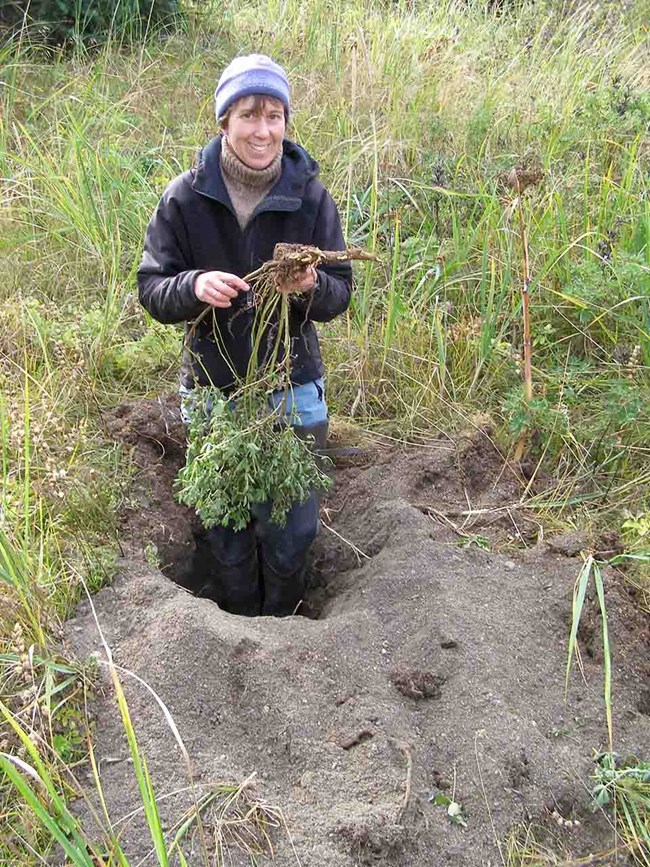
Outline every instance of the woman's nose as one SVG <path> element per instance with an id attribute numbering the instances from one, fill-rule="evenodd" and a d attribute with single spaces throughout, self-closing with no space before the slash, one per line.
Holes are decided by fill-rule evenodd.
<path id="1" fill-rule="evenodd" d="M 268 135 L 269 131 L 268 123 L 264 117 L 258 118 L 255 130 L 256 134 L 261 137 L 265 137 Z"/>

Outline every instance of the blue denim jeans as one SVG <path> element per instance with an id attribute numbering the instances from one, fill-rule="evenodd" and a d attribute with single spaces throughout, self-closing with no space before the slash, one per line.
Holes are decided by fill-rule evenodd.
<path id="1" fill-rule="evenodd" d="M 311 382 L 301 385 L 293 385 L 289 390 L 272 392 L 269 396 L 269 408 L 274 409 L 280 406 L 284 399 L 285 403 L 284 417 L 292 424 L 307 427 L 328 421 L 328 413 L 325 398 L 325 386 L 324 379 L 320 378 Z M 184 423 L 189 424 L 189 415 L 188 411 L 192 405 L 193 390 L 188 388 L 181 384 L 178 389 L 181 400 L 181 416 Z"/>
<path id="2" fill-rule="evenodd" d="M 242 530 L 236 531 L 229 527 L 216 526 L 206 531 L 205 540 L 209 549 L 211 567 L 204 576 L 204 582 L 199 594 L 215 600 L 224 611 L 251 616 L 262 614 L 284 616 L 293 612 L 303 594 L 305 565 L 308 550 L 319 529 L 319 494 L 313 491 L 304 503 L 295 502 L 288 512 L 285 526 L 279 526 L 270 520 L 272 503 L 261 503 L 253 507 L 249 524 Z M 287 394 L 276 392 L 269 396 L 269 407 L 276 408 L 285 400 L 284 416 L 302 436 L 313 434 L 317 446 L 324 447 L 328 418 L 323 379 L 294 387 Z M 191 394 L 181 392 L 183 400 L 191 399 Z"/>

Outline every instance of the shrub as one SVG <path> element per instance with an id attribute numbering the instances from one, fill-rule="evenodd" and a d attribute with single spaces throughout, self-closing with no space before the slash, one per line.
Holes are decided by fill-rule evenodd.
<path id="1" fill-rule="evenodd" d="M 179 0 L 9 0 L 0 11 L 0 24 L 10 28 L 20 27 L 24 22 L 31 26 L 50 43 L 61 44 L 76 42 L 91 45 L 105 40 L 109 34 L 131 37 L 139 36 L 148 28 L 172 22 L 179 16 Z"/>

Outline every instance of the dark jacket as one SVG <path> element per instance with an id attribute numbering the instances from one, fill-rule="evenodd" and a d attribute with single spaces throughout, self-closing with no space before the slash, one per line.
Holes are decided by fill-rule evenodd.
<path id="1" fill-rule="evenodd" d="M 345 248 L 338 211 L 332 198 L 318 178 L 319 166 L 304 149 L 289 140 L 284 142 L 281 177 L 258 206 L 244 232 L 240 229 L 220 169 L 221 136 L 215 137 L 198 153 L 194 168 L 175 178 L 167 187 L 148 226 L 138 280 L 140 302 L 154 318 L 163 323 L 191 322 L 207 307 L 194 295 L 194 280 L 203 271 L 218 270 L 244 277 L 273 256 L 274 245 L 279 241 L 315 245 L 322 249 L 340 250 Z M 248 302 L 248 293 L 240 293 L 229 308 L 216 310 L 202 319 L 189 342 L 191 365 L 184 365 L 183 382 L 187 387 L 212 383 L 228 394 L 235 382 L 231 367 L 243 378 L 250 358 L 253 310 L 240 310 Z M 328 321 L 348 308 L 352 284 L 352 268 L 348 262 L 320 267 L 317 287 L 309 297 L 292 297 L 290 320 L 293 383 L 302 384 L 323 376 L 323 366 L 314 321 Z M 213 336 L 214 321 L 218 325 L 218 340 Z"/>

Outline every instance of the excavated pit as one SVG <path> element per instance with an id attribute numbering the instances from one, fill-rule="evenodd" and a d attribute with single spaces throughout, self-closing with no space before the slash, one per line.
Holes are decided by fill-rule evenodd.
<path id="1" fill-rule="evenodd" d="M 345 585 L 345 574 L 356 570 L 380 553 L 388 535 L 391 521 L 384 511 L 385 503 L 400 500 L 428 517 L 431 539 L 486 548 L 490 543 L 525 548 L 535 543 L 540 525 L 515 511 L 522 482 L 504 470 L 502 459 L 492 444 L 488 432 L 478 431 L 455 442 L 442 439 L 416 449 L 404 450 L 357 444 L 351 446 L 334 435 L 327 447 L 333 461 L 333 488 L 323 497 L 320 532 L 310 552 L 306 580 L 307 594 L 298 614 L 314 618 L 322 617 L 339 584 Z M 191 510 L 175 502 L 172 495 L 173 482 L 185 458 L 185 432 L 175 395 L 122 404 L 105 420 L 110 437 L 134 449 L 137 472 L 129 505 L 124 511 L 121 542 L 126 557 L 146 560 L 158 566 L 166 578 L 197 595 L 212 564 L 202 525 Z M 335 526 L 340 512 L 345 511 L 344 533 Z M 474 508 L 476 515 L 464 514 Z"/>
<path id="2" fill-rule="evenodd" d="M 362 864 L 410 867 L 450 864 L 474 867 L 498 863 L 512 828 L 531 825 L 538 840 L 567 859 L 595 852 L 592 863 L 610 863 L 613 837 L 610 817 L 591 808 L 593 752 L 607 746 L 601 659 L 583 654 L 583 679 L 575 673 L 565 702 L 564 672 L 573 587 L 583 541 L 573 538 L 538 544 L 538 525 L 514 508 L 521 482 L 509 474 L 484 431 L 454 443 L 440 439 L 418 449 L 389 450 L 366 446 L 336 462 L 334 489 L 322 503 L 323 528 L 313 548 L 311 601 L 321 618 L 236 618 L 168 581 L 153 560 L 179 583 L 195 542 L 193 518 L 170 498 L 171 483 L 182 458 L 183 435 L 173 398 L 122 406 L 108 423 L 113 437 L 134 446 L 141 470 L 124 523 L 122 568 L 113 585 L 96 595 L 93 606 L 118 663 L 148 682 L 171 711 L 189 753 L 200 793 L 216 781 L 243 781 L 255 772 L 258 797 L 281 810 L 284 819 L 271 835 L 279 867 L 351 867 Z M 632 603 L 620 575 L 604 572 L 614 659 L 614 732 L 617 752 L 643 754 L 650 737 L 647 709 L 648 621 Z M 127 816 L 122 839 L 129 856 L 151 864 L 126 745 L 109 685 L 97 703 L 96 755 L 102 766 L 104 795 L 112 815 Z M 146 689 L 131 684 L 126 690 L 140 744 L 159 795 L 164 827 L 170 832 L 190 800 L 183 762 L 162 712 Z M 85 602 L 67 629 L 72 649 L 82 656 L 101 649 L 92 613 Z M 454 823 L 432 797 L 442 790 L 462 806 L 466 827 Z M 587 599 L 585 628 L 597 636 L 597 608 Z M 231 847 L 225 863 L 248 865 L 247 856 Z M 188 863 L 203 863 L 189 842 Z"/>
<path id="3" fill-rule="evenodd" d="M 214 566 L 210 548 L 202 528 L 195 525 L 192 529 L 192 534 L 181 551 L 175 546 L 171 550 L 163 543 L 157 552 L 160 559 L 160 568 L 162 573 L 173 582 L 199 598 L 203 597 L 202 590 Z M 306 592 L 296 609 L 295 615 L 312 619 L 319 619 L 323 616 L 327 597 L 327 587 L 331 582 L 331 578 L 346 567 L 346 558 L 335 555 L 331 557 L 321 552 L 322 546 L 317 542 L 309 555 L 305 580 Z"/>
<path id="4" fill-rule="evenodd" d="M 157 399 L 124 403 L 105 419 L 109 435 L 119 442 L 134 449 L 137 471 L 129 505 L 123 512 L 121 544 L 126 557 L 145 560 L 158 566 L 165 577 L 197 596 L 213 564 L 203 527 L 191 510 L 175 502 L 172 495 L 173 482 L 184 461 L 185 432 L 175 395 Z M 336 574 L 357 568 L 381 550 L 383 527 L 372 530 L 363 550 L 357 549 L 330 527 L 329 516 L 340 507 L 341 497 L 335 481 L 334 490 L 324 497 L 322 527 L 318 538 L 310 551 L 306 579 L 307 593 L 297 613 L 315 620 L 322 615 Z M 374 449 L 343 446 L 333 441 L 330 451 L 336 461 L 340 479 L 344 466 L 352 470 L 389 457 Z"/>

